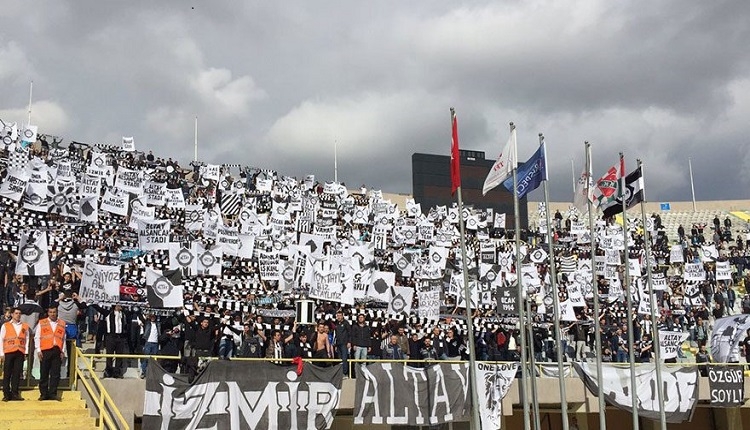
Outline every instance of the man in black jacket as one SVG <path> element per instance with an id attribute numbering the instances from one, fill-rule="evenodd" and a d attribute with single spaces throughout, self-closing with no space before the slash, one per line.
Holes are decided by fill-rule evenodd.
<path id="1" fill-rule="evenodd" d="M 357 317 L 357 323 L 352 327 L 351 332 L 352 333 L 351 340 L 354 350 L 354 360 L 366 360 L 367 356 L 371 349 L 370 346 L 370 329 L 365 319 L 365 315 L 360 313 Z"/>
<path id="2" fill-rule="evenodd" d="M 129 321 L 121 305 L 116 303 L 112 309 L 105 309 L 94 303 L 93 307 L 103 316 L 103 325 L 105 333 L 104 341 L 107 354 L 123 354 L 126 352 L 128 337 Z M 122 378 L 126 369 L 124 359 L 119 358 L 115 360 L 111 357 L 106 357 L 106 368 L 104 373 L 104 377 Z"/>
<path id="3" fill-rule="evenodd" d="M 349 350 L 351 349 L 351 335 L 352 327 L 344 318 L 343 312 L 340 310 L 336 312 L 335 331 L 335 350 L 342 362 L 343 366 L 343 370 L 345 377 L 348 377 L 349 372 L 348 361 Z"/>

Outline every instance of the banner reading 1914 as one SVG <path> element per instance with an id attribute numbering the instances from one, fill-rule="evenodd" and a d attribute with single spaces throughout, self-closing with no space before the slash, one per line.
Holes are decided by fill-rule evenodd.
<path id="1" fill-rule="evenodd" d="M 296 367 L 279 366 L 263 362 L 212 361 L 191 385 L 186 376 L 167 373 L 153 358 L 148 364 L 142 426 L 148 429 L 257 429 L 327 429 L 332 425 L 335 412 L 339 404 L 343 374 L 341 365 L 324 368 L 306 363 L 298 376 Z"/>
<path id="2" fill-rule="evenodd" d="M 359 367 L 355 390 L 354 425 L 370 424 L 409 425 L 416 426 L 441 424 L 456 421 L 468 421 L 471 409 L 471 398 L 469 390 L 469 369 L 467 363 L 437 363 L 423 369 L 407 366 L 401 363 L 376 363 Z"/>

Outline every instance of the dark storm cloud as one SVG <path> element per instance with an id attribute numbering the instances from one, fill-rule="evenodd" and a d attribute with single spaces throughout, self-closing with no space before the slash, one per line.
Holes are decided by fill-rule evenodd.
<path id="1" fill-rule="evenodd" d="M 699 199 L 748 199 L 750 150 L 745 119 L 750 111 L 750 71 L 746 49 L 750 44 L 748 1 L 680 2 L 537 1 L 503 2 L 379 2 L 365 5 L 346 1 L 311 4 L 307 2 L 133 2 L 114 5 L 96 1 L 47 1 L 6 5 L 0 12 L 7 25 L 0 39 L 0 84 L 6 89 L 0 116 L 23 120 L 29 79 L 35 80 L 34 121 L 42 128 L 77 140 L 117 142 L 122 135 L 135 135 L 138 147 L 187 162 L 192 156 L 193 119 L 199 117 L 200 157 L 211 162 L 241 162 L 297 176 L 313 173 L 321 179 L 333 178 L 333 140 L 338 141 L 339 178 L 351 186 L 366 185 L 394 192 L 411 192 L 411 153 L 448 153 L 450 105 L 458 110 L 462 148 L 484 150 L 491 159 L 507 139 L 509 120 L 519 125 L 519 157 L 523 160 L 535 150 L 538 131 L 547 136 L 553 200 L 571 199 L 571 158 L 579 172 L 583 162 L 583 140 L 592 141 L 596 176 L 616 161 L 618 151 L 626 154 L 629 169 L 638 157 L 645 160 L 649 200 L 689 200 L 687 158 L 692 157 Z"/>

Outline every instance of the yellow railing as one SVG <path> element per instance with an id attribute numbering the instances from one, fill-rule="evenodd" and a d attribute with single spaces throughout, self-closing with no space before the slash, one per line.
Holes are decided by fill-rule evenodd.
<path id="1" fill-rule="evenodd" d="M 76 347 L 72 351 L 72 381 L 71 385 L 75 387 L 77 382 L 81 382 L 95 407 L 99 416 L 98 425 L 98 429 L 113 429 L 130 430 L 130 426 L 123 416 L 100 380 L 95 371 L 91 360 Z M 84 369 L 80 368 L 79 363 L 84 364 Z"/>

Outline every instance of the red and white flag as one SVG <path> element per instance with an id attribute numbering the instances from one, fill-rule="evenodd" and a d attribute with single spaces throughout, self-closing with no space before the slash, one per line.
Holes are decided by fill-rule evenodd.
<path id="1" fill-rule="evenodd" d="M 452 196 L 456 191 L 461 185 L 459 145 L 458 134 L 457 117 L 453 108 L 451 108 L 452 133 L 451 152 L 451 182 L 452 186 L 451 190 Z"/>
<path id="2" fill-rule="evenodd" d="M 485 180 L 483 188 L 483 195 L 485 195 L 491 190 L 504 182 L 507 178 L 511 176 L 513 171 L 516 167 L 517 159 L 516 150 L 516 131 L 514 127 L 506 144 Z"/>

